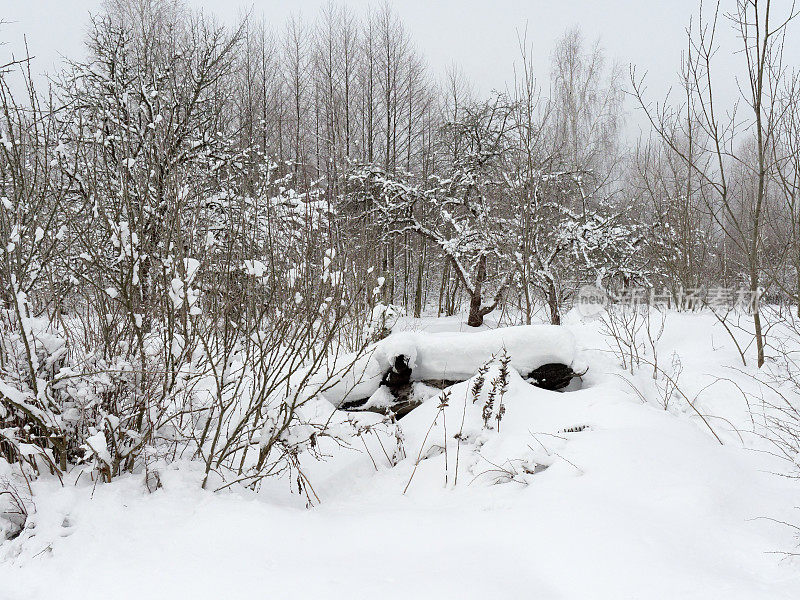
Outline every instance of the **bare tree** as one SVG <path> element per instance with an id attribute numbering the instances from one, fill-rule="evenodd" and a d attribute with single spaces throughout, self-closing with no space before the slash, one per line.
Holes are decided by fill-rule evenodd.
<path id="1" fill-rule="evenodd" d="M 634 92 L 660 138 L 685 162 L 707 191 L 703 196 L 709 214 L 737 251 L 750 294 L 758 297 L 762 291 L 763 220 L 770 180 L 775 176 L 774 146 L 777 141 L 781 107 L 777 99 L 784 73 L 783 54 L 785 33 L 795 15 L 793 6 L 781 16 L 774 15 L 775 4 L 769 0 L 737 0 L 735 10 L 725 16 L 732 25 L 739 39 L 747 79 L 740 87 L 741 102 L 748 108 L 746 116 L 739 118 L 735 110 L 726 112 L 718 105 L 712 63 L 716 48 L 715 38 L 721 13 L 718 4 L 708 21 L 701 12 L 699 23 L 690 30 L 688 52 L 684 61 L 684 86 L 687 100 L 679 110 L 671 110 L 666 104 L 651 106 L 644 98 L 643 82 L 632 72 Z M 757 302 L 752 306 L 758 367 L 764 364 L 764 328 Z M 682 143 L 688 133 L 683 123 L 696 124 L 702 129 L 701 146 L 691 155 Z M 678 115 L 687 113 L 691 116 L 682 122 Z"/>

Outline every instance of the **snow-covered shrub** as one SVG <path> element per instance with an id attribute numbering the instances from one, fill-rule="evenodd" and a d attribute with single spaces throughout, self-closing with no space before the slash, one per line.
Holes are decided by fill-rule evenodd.
<path id="1" fill-rule="evenodd" d="M 0 414 L 0 458 L 30 470 L 34 474 L 46 472 L 57 475 L 66 463 L 69 441 L 65 431 L 62 410 L 50 386 L 66 357 L 66 342 L 45 319 L 30 318 L 32 308 L 23 293 L 17 293 L 15 301 L 20 310 L 0 310 Z"/>
<path id="2" fill-rule="evenodd" d="M 25 526 L 30 512 L 33 507 L 29 492 L 22 491 L 26 485 L 24 474 L 7 462 L 4 458 L 0 457 L 0 541 L 11 539 L 19 535 Z"/>
<path id="3" fill-rule="evenodd" d="M 261 152 L 238 145 L 221 122 L 215 94 L 230 73 L 237 37 L 206 23 L 174 24 L 146 11 L 129 17 L 148 21 L 151 35 L 143 38 L 127 20 L 98 17 L 88 35 L 88 59 L 65 70 L 54 91 L 63 109 L 55 112 L 18 107 L 0 73 L 0 199 L 0 271 L 3 277 L 0 338 L 0 457 L 35 474 L 77 467 L 106 482 L 123 473 L 148 471 L 148 463 L 192 456 L 199 458 L 214 481 L 257 483 L 262 477 L 296 471 L 298 454 L 315 450 L 317 437 L 327 435 L 332 406 L 315 405 L 320 379 L 311 379 L 340 348 L 353 349 L 363 332 L 350 326 L 352 304 L 368 295 L 362 283 L 352 281 L 353 263 L 330 221 L 331 207 L 318 187 L 296 192 L 292 174 Z"/>
<path id="4" fill-rule="evenodd" d="M 264 477 L 295 472 L 299 489 L 307 489 L 297 456 L 303 452 L 315 453 L 318 437 L 332 435 L 328 428 L 333 410 L 331 405 L 318 399 L 318 394 L 329 386 L 336 373 L 328 371 L 329 360 L 340 351 L 342 337 L 347 336 L 349 299 L 339 278 L 331 275 L 337 265 L 332 252 L 328 252 L 319 270 L 309 266 L 309 276 L 323 279 L 326 284 L 310 286 L 305 274 L 293 282 L 301 298 L 288 293 L 274 298 L 268 310 L 255 312 L 259 317 L 251 322 L 242 321 L 229 338 L 236 341 L 228 347 L 203 342 L 197 350 L 206 369 L 194 388 L 193 417 L 180 423 L 179 433 L 196 443 L 196 451 L 206 465 L 206 481 L 213 472 L 215 487 L 226 486 L 236 481 L 257 487 Z"/>
<path id="5" fill-rule="evenodd" d="M 394 305 L 387 305 L 379 301 L 373 309 L 371 317 L 366 329 L 366 334 L 367 340 L 371 343 L 377 342 L 389 336 L 399 317 L 403 316 L 405 311 L 401 307 Z M 383 278 L 379 278 L 377 290 L 383 285 Z"/>

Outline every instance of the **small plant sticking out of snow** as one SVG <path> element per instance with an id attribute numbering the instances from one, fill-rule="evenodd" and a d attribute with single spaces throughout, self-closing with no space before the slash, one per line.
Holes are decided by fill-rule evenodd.
<path id="1" fill-rule="evenodd" d="M 496 417 L 498 433 L 500 430 L 500 424 L 504 415 L 506 410 L 503 400 L 505 394 L 508 387 L 509 366 L 510 358 L 504 350 L 500 359 L 500 369 L 498 377 L 492 383 L 497 382 L 499 389 L 498 395 L 499 399 L 498 411 Z"/>
<path id="2" fill-rule="evenodd" d="M 476 403 L 479 397 L 484 385 L 486 373 L 489 367 L 489 361 L 479 368 L 474 380 L 471 388 L 472 402 L 474 404 Z"/>
<path id="3" fill-rule="evenodd" d="M 360 439 L 366 453 L 369 457 L 375 470 L 380 471 L 378 463 L 382 461 L 380 454 L 382 453 L 391 468 L 406 458 L 403 443 L 403 433 L 394 415 L 386 415 L 382 420 L 376 423 L 372 422 L 362 423 L 350 418 L 349 423 L 353 430 L 355 435 Z M 374 455 L 366 441 L 369 435 L 376 441 L 381 452 Z M 394 442 L 394 448 L 390 454 L 382 437 Z"/>
<path id="4" fill-rule="evenodd" d="M 495 386 L 493 384 L 488 393 L 486 401 L 483 407 L 482 416 L 485 429 L 486 428 L 491 428 L 490 423 L 494 408 L 494 399 L 497 391 Z"/>
<path id="5" fill-rule="evenodd" d="M 510 358 L 504 348 L 499 361 L 499 370 L 496 376 L 492 379 L 486 401 L 484 405 L 482 415 L 485 428 L 492 429 L 493 425 L 491 423 L 493 417 L 496 421 L 499 432 L 500 423 L 505 413 L 505 407 L 503 403 L 503 398 L 508 386 L 509 368 Z M 495 412 L 495 401 L 497 401 L 497 412 Z"/>
<path id="6" fill-rule="evenodd" d="M 423 457 L 423 450 L 425 449 L 427 440 L 430 434 L 437 422 L 439 416 L 444 415 L 444 411 L 449 405 L 450 396 L 452 391 L 449 389 L 443 391 L 440 397 L 440 401 L 437 407 L 438 410 L 423 440 L 410 477 L 403 491 L 403 495 L 407 492 L 419 465 Z M 447 464 L 447 457 L 446 450 L 447 446 L 446 429 L 445 423 L 445 442 L 444 446 L 445 456 L 445 464 Z M 445 477 L 447 482 L 447 469 Z"/>

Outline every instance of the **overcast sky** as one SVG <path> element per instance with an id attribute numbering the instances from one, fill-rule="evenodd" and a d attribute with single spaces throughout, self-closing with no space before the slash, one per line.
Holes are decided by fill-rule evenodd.
<path id="1" fill-rule="evenodd" d="M 544 78 L 554 40 L 570 27 L 579 26 L 588 39 L 599 38 L 609 57 L 626 68 L 631 63 L 648 72 L 649 90 L 659 98 L 675 80 L 682 50 L 686 45 L 685 30 L 691 17 L 696 14 L 699 0 L 394 0 L 392 4 L 410 31 L 414 42 L 434 74 L 440 74 L 451 64 L 459 64 L 479 90 L 504 89 L 513 75 L 513 62 L 518 55 L 517 32 L 527 28 L 529 41 L 533 43 L 537 56 L 535 66 Z M 37 60 L 36 70 L 51 69 L 61 55 L 79 56 L 89 13 L 98 11 L 102 0 L 0 0 L 0 19 L 11 22 L 0 30 L 0 39 L 7 42 L 0 55 L 6 55 L 12 50 L 21 52 L 23 34 Z M 291 13 L 300 13 L 307 21 L 314 18 L 326 0 L 188 0 L 189 4 L 215 14 L 231 24 L 242 11 L 251 8 L 255 15 L 262 15 L 278 28 Z M 732 74 L 738 59 L 723 51 L 719 63 L 722 94 L 733 96 L 736 90 Z M 363 12 L 379 3 L 366 0 L 344 2 L 356 12 Z M 789 60 L 800 57 L 799 34 L 790 39 Z M 779 8 L 790 0 L 773 3 Z"/>

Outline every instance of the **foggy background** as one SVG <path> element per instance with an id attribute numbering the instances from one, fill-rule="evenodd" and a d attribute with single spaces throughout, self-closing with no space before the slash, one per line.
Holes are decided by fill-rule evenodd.
<path id="1" fill-rule="evenodd" d="M 619 64 L 627 81 L 629 65 L 635 65 L 639 74 L 646 72 L 650 99 L 661 100 L 675 82 L 682 52 L 686 46 L 686 30 L 692 18 L 697 19 L 699 2 L 695 0 L 607 0 L 601 3 L 591 0 L 492 0 L 399 0 L 389 3 L 400 17 L 417 49 L 427 62 L 432 76 L 440 78 L 451 65 L 459 65 L 478 93 L 506 89 L 514 76 L 514 65 L 519 59 L 519 39 L 527 32 L 528 44 L 534 47 L 534 67 L 541 85 L 547 85 L 548 68 L 554 41 L 566 30 L 579 26 L 588 42 L 599 40 L 609 59 Z M 0 20 L 7 22 L 0 30 L 0 57 L 24 56 L 24 38 L 36 60 L 32 68 L 37 73 L 53 70 L 63 56 L 79 57 L 83 55 L 82 44 L 90 14 L 99 11 L 103 0 L 0 0 Z M 235 24 L 242 15 L 249 13 L 258 18 L 262 15 L 274 29 L 281 30 L 290 15 L 298 15 L 306 22 L 312 23 L 327 0 L 255 0 L 249 3 L 230 0 L 187 0 L 186 4 L 216 16 L 227 24 Z M 738 57 L 729 52 L 720 52 L 716 60 L 718 97 L 730 104 L 738 95 L 735 73 L 740 72 Z M 718 38 L 721 48 L 729 50 L 738 42 L 730 26 L 724 19 L 720 22 Z M 379 8 L 384 2 L 364 0 L 339 1 L 359 15 Z M 628 135 L 638 135 L 640 127 L 644 129 L 643 118 L 627 103 Z M 800 53 L 800 44 L 795 38 L 787 40 L 787 53 Z"/>

